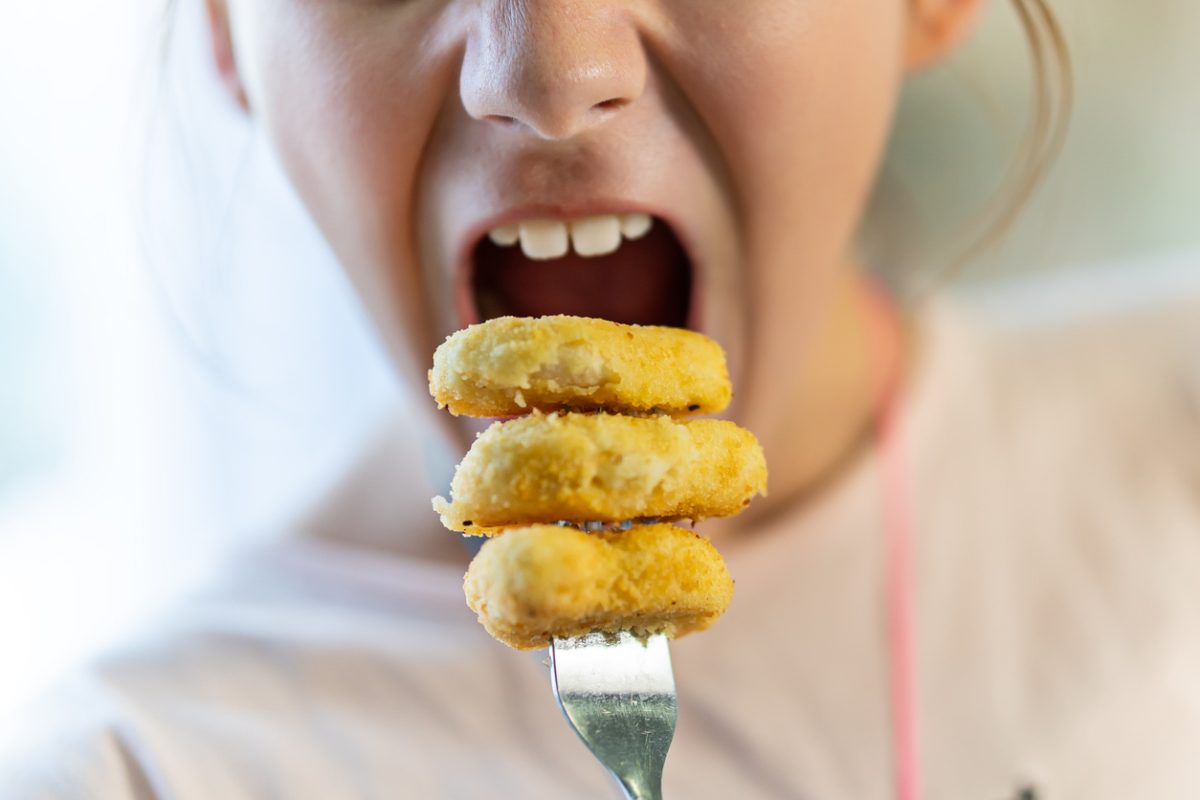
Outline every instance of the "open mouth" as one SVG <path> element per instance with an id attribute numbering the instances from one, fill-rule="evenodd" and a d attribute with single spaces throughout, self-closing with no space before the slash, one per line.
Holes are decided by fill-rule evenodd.
<path id="1" fill-rule="evenodd" d="M 691 321 L 693 298 L 693 265 L 680 241 L 666 221 L 641 213 L 595 216 L 571 220 L 537 219 L 496 227 L 478 242 L 472 253 L 467 291 L 467 307 L 460 309 L 470 321 L 481 321 L 500 316 L 536 316 L 563 314 L 600 318 L 623 323 L 687 327 Z"/>

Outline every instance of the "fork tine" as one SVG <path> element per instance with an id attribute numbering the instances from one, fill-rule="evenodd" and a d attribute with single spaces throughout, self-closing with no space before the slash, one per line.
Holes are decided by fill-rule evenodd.
<path id="1" fill-rule="evenodd" d="M 552 640 L 550 648 L 552 686 L 556 697 L 569 723 L 593 754 L 617 780 L 629 800 L 661 800 L 662 769 L 676 728 L 677 698 L 667 638 L 660 634 L 643 641 L 627 632 L 612 635 L 597 633 L 579 637 Z"/>

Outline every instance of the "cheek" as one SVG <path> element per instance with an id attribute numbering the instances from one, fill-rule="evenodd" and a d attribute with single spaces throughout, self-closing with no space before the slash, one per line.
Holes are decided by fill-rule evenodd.
<path id="1" fill-rule="evenodd" d="M 391 350 L 407 360 L 424 353 L 399 353 L 406 343 L 417 343 L 416 350 L 427 349 L 413 247 L 413 185 L 424 146 L 451 76 L 424 53 L 430 41 L 429 2 L 410 6 L 326 3 L 307 0 L 271 4 L 270 25 L 257 28 L 258 36 L 247 50 L 253 55 L 251 105 L 298 193 L 338 257 Z"/>
<path id="2" fill-rule="evenodd" d="M 748 45 L 727 49 L 710 84 L 708 119 L 732 165 L 744 237 L 745 263 L 749 265 L 760 312 L 777 305 L 795 311 L 797 303 L 814 302 L 815 284 L 843 263 L 882 153 L 902 73 L 904 5 L 900 0 L 817 0 L 789 3 L 753 0 L 757 10 L 739 8 L 737 30 L 721 29 L 720 34 Z"/>
<path id="3" fill-rule="evenodd" d="M 736 14 L 718 0 L 703 0 L 702 6 L 715 21 L 696 15 L 698 46 L 678 50 L 689 60 L 674 74 L 694 77 L 683 87 L 726 160 L 738 216 L 741 281 L 745 281 L 747 304 L 742 310 L 742 403 L 739 414 L 768 426 L 791 409 L 781 408 L 806 378 L 805 365 L 823 362 L 832 343 L 823 340 L 831 314 L 843 304 L 853 237 L 881 156 L 901 81 L 905 19 L 905 0 L 747 0 L 738 3 Z"/>

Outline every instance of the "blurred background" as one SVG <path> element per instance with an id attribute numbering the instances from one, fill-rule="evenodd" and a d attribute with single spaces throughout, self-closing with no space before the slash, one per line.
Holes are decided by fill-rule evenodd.
<path id="1" fill-rule="evenodd" d="M 232 548 L 267 538 L 332 481 L 385 418 L 402 411 L 406 400 L 335 264 L 257 134 L 217 90 L 204 56 L 198 0 L 184 0 L 171 37 L 164 28 L 160 0 L 107 3 L 60 0 L 53 3 L 9 3 L 0 30 L 0 623 L 6 639 L 0 665 L 0 717 L 67 669 L 202 581 Z M 1001 317 L 1088 310 L 1114 302 L 1148 302 L 1200 284 L 1200 104 L 1200 5 L 1188 0 L 1054 0 L 1072 50 L 1079 89 L 1070 136 L 1049 179 L 1007 238 L 959 276 L 953 289 Z M 1029 121 L 1030 77 L 1026 45 L 1008 3 L 994 0 L 975 40 L 954 62 L 912 79 L 904 94 L 877 215 L 899 214 L 911 235 L 903 260 L 936 265 L 961 246 L 961 234 L 1000 186 Z"/>

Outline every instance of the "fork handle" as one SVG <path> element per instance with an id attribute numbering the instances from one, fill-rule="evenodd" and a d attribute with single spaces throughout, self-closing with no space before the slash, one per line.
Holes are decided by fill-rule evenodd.
<path id="1" fill-rule="evenodd" d="M 613 773 L 627 800 L 662 800 L 662 787 L 661 774 L 650 776 L 646 775 L 638 776 L 640 780 L 627 781 Z"/>

